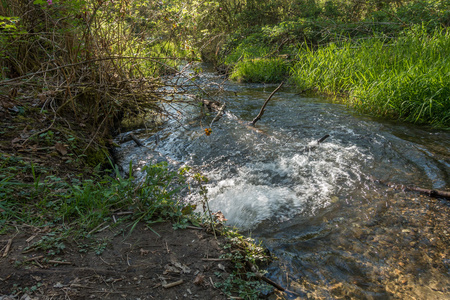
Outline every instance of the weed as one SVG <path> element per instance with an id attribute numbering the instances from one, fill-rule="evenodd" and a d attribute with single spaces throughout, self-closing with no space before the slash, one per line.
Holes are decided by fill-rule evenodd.
<path id="1" fill-rule="evenodd" d="M 216 287 L 220 288 L 229 296 L 236 294 L 245 299 L 259 299 L 260 294 L 270 291 L 271 287 L 266 284 L 261 282 L 260 278 L 266 271 L 259 270 L 258 266 L 268 262 L 269 258 L 264 249 L 261 245 L 257 245 L 253 239 L 244 237 L 235 230 L 225 227 L 221 233 L 226 236 L 227 242 L 223 247 L 229 251 L 221 257 L 231 260 L 234 265 L 234 271 L 227 278 L 221 278 L 222 276 L 217 276 L 223 280 L 216 283 Z"/>
<path id="2" fill-rule="evenodd" d="M 55 232 L 51 232 L 44 236 L 39 240 L 32 245 L 24 249 L 26 251 L 33 249 L 34 250 L 44 250 L 48 256 L 54 256 L 63 252 L 66 247 L 64 243 L 64 241 L 67 237 L 67 233 L 61 234 L 57 233 L 59 232 L 53 231 Z"/>

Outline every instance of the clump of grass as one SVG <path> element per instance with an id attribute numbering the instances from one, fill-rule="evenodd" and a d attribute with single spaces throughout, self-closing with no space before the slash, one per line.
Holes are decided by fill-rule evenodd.
<path id="1" fill-rule="evenodd" d="M 298 56 L 298 63 L 291 69 L 292 81 L 301 89 L 317 88 L 322 92 L 334 94 L 346 94 L 347 103 L 362 112 L 402 119 L 411 122 L 423 124 L 430 124 L 437 127 L 450 127 L 450 33 L 446 30 L 437 30 L 429 35 L 423 27 L 414 27 L 404 32 L 402 36 L 392 41 L 373 38 L 357 43 L 353 42 L 346 42 L 339 44 L 331 44 L 314 51 L 310 49 L 300 50 Z"/>
<path id="2" fill-rule="evenodd" d="M 281 82 L 288 74 L 288 63 L 284 59 L 280 58 L 263 58 L 259 59 L 244 60 L 239 62 L 234 66 L 230 79 L 235 80 L 242 82 L 253 82 L 272 83 Z"/>

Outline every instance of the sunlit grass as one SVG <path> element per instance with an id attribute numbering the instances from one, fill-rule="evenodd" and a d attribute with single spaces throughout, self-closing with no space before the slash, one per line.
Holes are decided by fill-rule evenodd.
<path id="1" fill-rule="evenodd" d="M 288 72 L 288 63 L 284 59 L 280 58 L 265 58 L 259 59 L 246 60 L 238 62 L 234 67 L 233 71 L 230 77 L 232 80 L 236 80 L 242 82 L 258 82 L 269 83 L 280 82 L 287 76 Z"/>
<path id="2" fill-rule="evenodd" d="M 395 41 L 372 38 L 358 43 L 348 42 L 341 44 L 331 44 L 314 51 L 310 49 L 300 50 L 297 57 L 298 62 L 291 70 L 292 81 L 301 89 L 317 88 L 322 92 L 334 94 L 345 93 L 348 104 L 363 112 L 383 116 L 398 118 L 416 123 L 429 124 L 439 127 L 450 127 L 450 32 L 443 30 L 428 35 L 422 27 L 416 27 L 406 32 Z"/>

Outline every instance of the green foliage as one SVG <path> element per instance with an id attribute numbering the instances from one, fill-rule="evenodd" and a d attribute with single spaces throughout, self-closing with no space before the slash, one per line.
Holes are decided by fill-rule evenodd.
<path id="1" fill-rule="evenodd" d="M 60 232 L 54 231 L 45 235 L 40 239 L 36 242 L 23 250 L 27 251 L 32 249 L 35 250 L 39 249 L 46 251 L 46 254 L 50 256 L 54 256 L 63 252 L 66 247 L 64 243 L 65 240 L 70 233 L 68 232 Z"/>
<path id="2" fill-rule="evenodd" d="M 285 79 L 288 74 L 288 63 L 282 58 L 263 58 L 259 59 L 255 59 L 239 61 L 234 67 L 230 79 L 245 82 L 252 82 L 275 83 L 280 82 Z"/>
<path id="3" fill-rule="evenodd" d="M 245 299 L 259 299 L 261 293 L 270 291 L 271 287 L 261 282 L 259 278 L 263 275 L 264 271 L 259 270 L 258 266 L 265 264 L 270 260 L 263 247 L 252 239 L 241 235 L 238 231 L 225 227 L 222 233 L 226 238 L 227 242 L 224 247 L 230 251 L 221 257 L 231 260 L 234 265 L 234 271 L 227 278 L 222 278 L 221 273 L 215 273 L 222 280 L 216 283 L 216 287 L 221 288 L 227 296 L 237 295 Z"/>
<path id="4" fill-rule="evenodd" d="M 435 126 L 449 127 L 450 96 L 450 59 L 450 35 L 448 31 L 435 31 L 432 35 L 428 35 L 424 27 L 415 27 L 393 41 L 376 39 L 370 39 L 354 43 L 331 44 L 316 51 L 308 50 L 300 50 L 298 56 L 298 63 L 292 68 L 292 79 L 301 90 L 318 87 L 321 92 L 336 93 L 344 92 L 348 93 L 348 103 L 362 111 L 380 115 L 403 119 L 411 122 L 431 124 Z"/>
<path id="5" fill-rule="evenodd" d="M 0 195 L 5 195 L 0 202 L 0 210 L 2 225 L 6 225 L 14 221 L 19 221 L 39 225 L 51 224 L 55 226 L 65 224 L 80 234 L 88 231 L 102 223 L 110 217 L 113 211 L 122 210 L 134 212 L 133 216 L 135 221 L 143 221 L 149 224 L 156 221 L 169 220 L 179 223 L 186 224 L 187 217 L 182 212 L 185 205 L 177 200 L 178 192 L 187 185 L 185 177 L 179 172 L 171 171 L 166 163 L 149 166 L 144 168 L 145 175 L 141 183 L 135 183 L 133 177 L 123 178 L 116 170 L 116 179 L 108 176 L 81 180 L 77 178 L 73 178 L 71 183 L 54 176 L 42 176 L 42 170 L 33 166 L 29 167 L 20 163 L 15 168 L 11 163 L 14 159 L 2 157 L 3 163 L 1 167 Z M 26 170 L 33 178 L 33 183 L 26 184 L 14 179 L 18 171 L 21 173 Z M 21 162 L 19 158 L 16 162 Z"/>

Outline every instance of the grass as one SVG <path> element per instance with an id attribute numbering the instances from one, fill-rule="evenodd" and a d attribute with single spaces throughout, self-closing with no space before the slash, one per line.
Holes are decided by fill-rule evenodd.
<path id="1" fill-rule="evenodd" d="M 4 229 L 9 225 L 17 222 L 37 226 L 46 226 L 63 227 L 70 228 L 72 237 L 82 237 L 107 220 L 111 218 L 112 214 L 122 211 L 129 211 L 133 213 L 132 221 L 134 225 L 140 221 L 150 224 L 163 220 L 170 220 L 176 223 L 181 227 L 187 223 L 189 217 L 184 215 L 183 210 L 187 206 L 179 200 L 178 192 L 186 186 L 186 177 L 179 172 L 169 170 L 167 163 L 152 165 L 144 168 L 145 178 L 137 184 L 132 176 L 125 178 L 115 169 L 115 177 L 97 175 L 87 179 L 73 177 L 70 182 L 51 175 L 43 177 L 46 171 L 28 164 L 19 157 L 9 158 L 1 156 L 0 194 L 3 198 L 0 202 L 0 223 Z M 19 174 L 28 174 L 29 182 L 16 178 Z"/>
<path id="2" fill-rule="evenodd" d="M 409 30 L 404 32 L 402 36 L 392 41 L 374 38 L 364 40 L 360 42 L 346 42 L 338 44 L 333 43 L 313 51 L 312 49 L 300 49 L 297 58 L 298 62 L 291 70 L 291 80 L 301 89 L 307 89 L 318 88 L 319 91 L 332 94 L 345 94 L 346 102 L 361 112 L 393 118 L 397 118 L 420 124 L 430 124 L 436 127 L 450 127 L 450 33 L 446 30 L 437 30 L 430 35 L 423 27 L 416 26 Z"/>
<path id="3" fill-rule="evenodd" d="M 239 61 L 234 67 L 230 79 L 235 80 L 241 82 L 253 82 L 274 83 L 281 82 L 288 75 L 289 65 L 284 59 L 280 58 L 263 58 L 259 59 L 255 59 Z"/>

